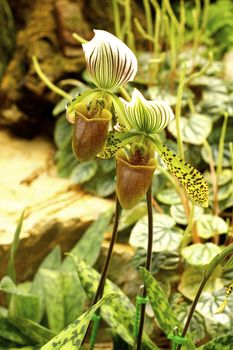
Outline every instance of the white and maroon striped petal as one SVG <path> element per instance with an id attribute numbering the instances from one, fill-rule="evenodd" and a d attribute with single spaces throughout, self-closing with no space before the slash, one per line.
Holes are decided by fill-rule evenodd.
<path id="1" fill-rule="evenodd" d="M 94 38 L 90 41 L 82 45 L 85 55 L 88 71 L 95 85 L 102 89 L 110 90 L 118 87 L 128 82 L 133 80 L 137 72 L 137 60 L 133 52 L 119 39 L 113 35 L 103 30 L 94 30 L 95 34 Z"/>

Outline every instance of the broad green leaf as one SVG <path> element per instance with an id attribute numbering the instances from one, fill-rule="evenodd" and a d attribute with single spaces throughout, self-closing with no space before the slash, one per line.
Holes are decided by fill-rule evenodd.
<path id="1" fill-rule="evenodd" d="M 156 196 L 158 200 L 162 203 L 170 205 L 179 204 L 181 203 L 181 199 L 177 192 L 174 188 L 169 188 L 165 189 L 161 190 L 163 191 L 158 192 L 157 196 Z"/>
<path id="2" fill-rule="evenodd" d="M 30 291 L 31 293 L 39 296 L 40 303 L 41 305 L 40 312 L 39 321 L 42 319 L 45 307 L 44 302 L 44 296 L 43 279 L 41 273 L 41 271 L 43 268 L 51 270 L 56 270 L 60 268 L 61 264 L 61 249 L 59 246 L 55 246 L 51 252 L 47 255 L 41 263 L 35 275 L 31 285 L 31 289 Z"/>
<path id="3" fill-rule="evenodd" d="M 176 227 L 175 226 L 175 222 L 170 216 L 162 214 L 153 214 L 153 252 L 157 252 L 175 250 L 178 248 L 182 238 L 182 230 Z M 131 232 L 129 243 L 133 246 L 142 248 L 147 249 L 148 233 L 148 221 L 147 217 L 144 217 L 136 224 Z"/>
<path id="4" fill-rule="evenodd" d="M 59 271 L 45 269 L 41 269 L 41 275 L 43 280 L 43 284 L 45 300 L 45 305 L 48 322 L 49 328 L 56 333 L 62 330 L 65 326 L 65 316 L 63 300 L 64 295 L 63 294 L 63 284 L 61 272 Z"/>
<path id="5" fill-rule="evenodd" d="M 70 177 L 72 182 L 76 184 L 81 184 L 90 180 L 95 174 L 98 168 L 97 163 L 95 160 L 92 160 L 87 162 L 78 164 L 77 165 L 73 170 Z"/>
<path id="6" fill-rule="evenodd" d="M 78 162 L 73 153 L 71 149 L 68 148 L 68 150 L 66 149 L 57 151 L 56 156 L 56 160 L 58 172 L 59 176 L 64 178 L 69 177 L 71 173 L 75 167 L 78 163 Z"/>
<path id="7" fill-rule="evenodd" d="M 133 345 L 134 340 L 133 337 L 133 333 L 135 314 L 135 307 L 127 296 L 113 283 L 107 279 L 105 285 L 104 291 L 104 295 L 111 293 L 117 293 L 118 297 L 117 300 L 112 300 L 108 305 L 104 304 L 101 308 L 101 315 L 111 328 L 115 330 L 128 344 Z M 94 296 L 98 286 L 100 274 L 76 256 L 74 258 L 78 274 L 84 289 L 90 299 L 92 300 Z M 151 349 L 158 350 L 157 346 L 152 343 L 152 342 L 146 334 L 143 334 L 143 343 L 146 349 Z"/>
<path id="8" fill-rule="evenodd" d="M 123 230 L 127 228 L 135 223 L 139 220 L 144 216 L 145 216 L 147 212 L 147 208 L 146 203 L 138 203 L 133 209 L 127 210 L 123 210 L 122 213 L 119 226 L 119 231 Z"/>
<path id="9" fill-rule="evenodd" d="M 14 325 L 17 329 L 19 329 L 21 333 L 28 337 L 30 340 L 39 345 L 43 345 L 55 336 L 55 333 L 48 329 L 31 320 L 26 319 L 21 317 L 13 316 L 15 317 L 9 317 L 9 319 L 10 323 Z"/>
<path id="10" fill-rule="evenodd" d="M 8 321 L 7 316 L 2 316 L 0 313 L 0 331 L 1 337 L 7 340 L 12 341 L 18 344 L 23 345 L 29 344 L 29 342 L 28 338 L 24 336 L 21 332 Z"/>
<path id="11" fill-rule="evenodd" d="M 114 193 L 115 189 L 115 185 L 114 174 L 112 173 L 104 174 L 102 175 L 98 173 L 92 179 L 84 184 L 83 183 L 83 188 L 87 191 L 96 196 L 103 197 L 107 197 Z"/>
<path id="12" fill-rule="evenodd" d="M 233 334 L 229 334 L 227 335 L 223 335 L 212 340 L 206 344 L 198 348 L 198 350 L 232 350 L 233 338 Z"/>
<path id="13" fill-rule="evenodd" d="M 109 227 L 110 222 L 113 212 L 113 208 L 104 213 L 99 216 L 97 220 L 93 223 L 91 225 L 86 231 L 82 237 L 70 252 L 73 256 L 77 256 L 86 261 L 89 265 L 93 266 L 95 263 L 99 255 L 103 238 Z M 64 260 L 61 267 L 62 271 L 74 271 L 74 264 L 73 259 L 68 255 Z"/>
<path id="14" fill-rule="evenodd" d="M 210 242 L 208 242 L 204 244 L 200 243 L 193 244 L 190 246 L 183 248 L 181 253 L 183 257 L 190 265 L 197 266 L 202 266 L 208 264 L 215 256 L 221 252 L 221 249 L 216 245 Z"/>
<path id="15" fill-rule="evenodd" d="M 12 280 L 9 276 L 4 276 L 0 282 L 0 291 L 2 291 L 11 294 L 16 295 L 20 295 L 24 294 L 23 291 L 19 290 L 16 286 Z"/>
<path id="16" fill-rule="evenodd" d="M 41 348 L 41 350 L 76 350 L 80 349 L 84 337 L 89 324 L 96 310 L 103 305 L 112 301 L 117 295 L 112 293 L 104 296 L 104 297 L 86 312 L 73 322 L 60 333 L 56 336 L 50 341 Z"/>
<path id="17" fill-rule="evenodd" d="M 188 223 L 186 214 L 184 208 L 185 207 L 181 204 L 176 204 L 178 205 L 172 205 L 170 208 L 170 213 L 173 219 L 179 224 L 185 225 Z M 196 206 L 194 208 L 194 220 L 195 220 L 203 215 L 204 211 L 204 210 L 202 207 Z"/>
<path id="18" fill-rule="evenodd" d="M 188 193 L 191 200 L 196 204 L 206 207 L 208 206 L 208 185 L 202 174 L 192 166 L 180 158 L 167 147 L 160 142 L 158 138 L 153 138 L 153 141 L 160 156 L 168 168 L 172 173 L 181 183 L 186 189 Z"/>
<path id="19" fill-rule="evenodd" d="M 64 115 L 62 115 L 57 121 L 55 126 L 54 137 L 55 142 L 57 147 L 60 148 L 64 149 L 71 141 L 73 129 L 71 124 L 67 121 Z"/>
<path id="20" fill-rule="evenodd" d="M 188 331 L 190 336 L 194 343 L 199 342 L 206 337 L 206 328 L 205 324 L 204 317 L 200 315 L 201 314 L 196 311 L 195 311 L 191 320 Z M 172 294 L 171 304 L 173 311 L 177 318 L 182 324 L 184 327 L 190 308 L 190 304 L 188 304 L 185 300 L 185 298 L 179 293 L 177 292 Z"/>
<path id="21" fill-rule="evenodd" d="M 167 335 L 171 333 L 172 334 L 175 327 L 178 327 L 180 333 L 182 330 L 182 326 L 175 316 L 164 292 L 160 285 L 146 269 L 141 267 L 140 271 L 147 290 L 147 294 L 151 305 L 157 320 L 161 328 Z"/>
<path id="22" fill-rule="evenodd" d="M 198 235 L 202 238 L 207 239 L 215 236 L 220 234 L 227 233 L 228 231 L 228 226 L 226 222 L 221 218 L 217 216 L 215 216 L 211 214 L 206 214 L 201 216 L 199 220 L 196 221 Z"/>
<path id="23" fill-rule="evenodd" d="M 225 167 L 230 167 L 231 162 L 231 158 L 229 149 L 228 144 L 225 144 L 224 146 L 223 159 L 222 166 Z M 211 146 L 213 156 L 214 164 L 215 165 L 217 165 L 218 159 L 219 148 L 218 144 L 214 144 L 212 145 Z M 209 164 L 209 154 L 206 148 L 207 147 L 202 146 L 201 150 L 201 154 L 204 161 L 208 164 Z"/>
<path id="24" fill-rule="evenodd" d="M 109 159 L 103 159 L 99 160 L 99 162 L 98 163 L 101 169 L 104 173 L 108 173 L 111 172 L 115 170 L 115 158 L 111 158 Z"/>
<path id="25" fill-rule="evenodd" d="M 191 114 L 189 118 L 180 117 L 180 128 L 182 136 L 183 141 L 189 143 L 197 145 L 201 145 L 206 140 L 210 133 L 212 128 L 212 123 L 210 118 L 204 115 L 195 113 L 197 114 Z M 174 120 L 168 125 L 168 129 L 174 137 L 177 137 L 176 121 Z"/>
<path id="26" fill-rule="evenodd" d="M 206 326 L 209 333 L 212 336 L 220 335 L 223 330 L 225 333 L 232 330 L 233 324 L 233 314 L 232 316 L 233 299 L 229 298 L 227 304 L 222 312 L 217 314 L 216 313 L 220 306 L 223 302 L 225 298 L 225 289 L 226 288 L 211 292 L 204 292 L 201 296 L 197 305 L 197 309 L 200 314 L 202 314 L 205 319 Z M 218 333 L 218 327 L 222 330 Z"/>
<path id="27" fill-rule="evenodd" d="M 218 194 L 217 192 L 218 198 L 218 200 L 221 201 L 233 198 L 233 187 L 231 182 L 229 182 L 223 185 L 218 188 Z M 210 201 L 213 202 L 214 198 L 213 193 L 213 189 L 214 188 L 210 187 L 210 191 L 209 196 Z"/>
<path id="28" fill-rule="evenodd" d="M 218 183 L 219 187 L 220 186 L 224 185 L 230 181 L 232 181 L 232 171 L 229 169 L 222 169 L 221 173 L 220 174 L 217 179 Z M 213 179 L 210 172 L 205 172 L 205 177 L 207 180 L 209 184 L 213 184 Z"/>
<path id="29" fill-rule="evenodd" d="M 8 264 L 7 273 L 15 283 L 16 280 L 15 265 L 15 263 L 14 259 L 18 246 L 19 242 L 19 238 L 22 228 L 24 217 L 24 210 L 20 218 L 15 231 L 13 241 L 10 248 L 10 256 Z"/>
<path id="30" fill-rule="evenodd" d="M 191 300 L 193 300 L 195 297 L 203 277 L 203 267 L 199 266 L 190 266 L 185 269 L 185 270 L 182 275 L 180 285 L 179 283 L 178 289 L 185 297 Z M 223 280 L 219 277 L 221 277 L 221 268 L 217 269 L 216 269 L 205 286 L 204 291 L 212 293 L 215 290 L 217 290 L 223 287 Z"/>

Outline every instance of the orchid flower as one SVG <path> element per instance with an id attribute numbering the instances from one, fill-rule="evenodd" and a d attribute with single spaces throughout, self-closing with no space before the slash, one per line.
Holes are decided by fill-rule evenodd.
<path id="1" fill-rule="evenodd" d="M 117 164 L 117 173 L 122 166 L 121 162 L 128 163 L 128 167 L 127 171 L 131 178 L 126 181 L 126 174 L 124 182 L 117 180 L 117 191 L 122 205 L 126 208 L 130 208 L 135 205 L 147 190 L 153 174 L 147 169 L 149 173 L 149 177 L 146 182 L 145 168 L 142 174 L 142 179 L 136 181 L 144 186 L 140 196 L 135 195 L 130 201 L 126 197 L 128 183 L 133 180 L 132 166 L 142 167 L 155 166 L 152 160 L 154 159 L 153 150 L 158 152 L 158 153 L 168 168 L 182 184 L 186 189 L 191 200 L 196 204 L 202 205 L 204 207 L 208 207 L 208 185 L 201 173 L 192 166 L 180 158 L 159 140 L 158 133 L 162 131 L 175 116 L 167 103 L 155 100 L 151 101 L 146 100 L 138 90 L 134 89 L 131 103 L 121 99 L 123 107 L 119 116 L 119 122 L 114 131 L 110 132 L 102 152 L 98 156 L 104 158 L 108 158 L 116 154 Z M 134 185 L 134 192 L 138 188 Z M 125 153 L 121 152 L 123 148 Z"/>
<path id="2" fill-rule="evenodd" d="M 81 95 L 76 97 L 71 103 L 67 105 L 66 112 L 67 120 L 74 125 L 74 131 L 72 141 L 74 154 L 79 161 L 84 162 L 89 160 L 96 156 L 101 150 L 105 142 L 112 116 L 112 104 L 115 105 L 118 98 L 113 94 L 114 90 L 129 81 L 133 80 L 137 72 L 137 60 L 133 52 L 120 40 L 113 35 L 103 30 L 94 30 L 95 35 L 92 40 L 82 45 L 85 55 L 87 65 L 87 69 L 93 82 L 96 86 L 96 88 L 85 92 Z"/>

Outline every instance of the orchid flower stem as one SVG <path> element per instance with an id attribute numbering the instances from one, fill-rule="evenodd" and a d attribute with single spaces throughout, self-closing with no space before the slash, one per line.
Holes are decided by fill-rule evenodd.
<path id="1" fill-rule="evenodd" d="M 228 114 L 226 111 L 224 114 L 224 119 L 221 132 L 219 143 L 218 161 L 217 168 L 217 177 L 218 179 L 222 171 L 223 156 L 224 150 L 224 143 L 226 134 L 228 118 Z"/>
<path id="2" fill-rule="evenodd" d="M 151 267 L 152 256 L 153 240 L 153 218 L 152 197 L 152 186 L 151 184 L 147 192 L 147 201 L 148 221 L 148 244 L 147 253 L 146 268 L 149 272 L 150 271 Z M 145 312 L 146 304 L 142 304 L 141 306 L 141 310 L 139 326 L 137 342 L 137 350 L 141 350 L 141 348 L 143 329 L 145 316 Z M 143 293 L 141 297 L 146 298 L 147 294 L 145 286 L 143 288 Z"/>
<path id="3" fill-rule="evenodd" d="M 50 81 L 43 71 L 42 71 L 36 56 L 32 56 L 32 59 L 35 70 L 37 74 L 40 78 L 50 90 L 55 92 L 56 93 L 69 101 L 71 101 L 73 97 L 69 94 L 67 93 L 63 90 L 59 88 L 54 84 Z"/>
<path id="4" fill-rule="evenodd" d="M 180 126 L 181 109 L 183 92 L 184 89 L 185 79 L 186 68 L 185 65 L 181 72 L 179 82 L 177 98 L 176 111 L 175 109 L 176 121 L 176 130 L 177 136 L 178 150 L 178 154 L 180 158 L 184 159 L 184 153 L 182 140 L 182 136 Z"/>
<path id="5" fill-rule="evenodd" d="M 119 87 L 119 91 L 122 96 L 126 101 L 130 102 L 131 101 L 131 97 L 130 96 L 124 87 L 120 86 L 122 87 Z"/>
<path id="6" fill-rule="evenodd" d="M 193 315 L 198 302 L 202 292 L 206 284 L 217 266 L 221 265 L 221 264 L 224 260 L 225 259 L 233 253 L 233 244 L 230 244 L 230 245 L 224 248 L 221 253 L 217 254 L 210 262 L 205 268 L 203 275 L 202 280 L 194 300 L 191 307 L 184 327 L 182 333 L 182 337 L 185 337 L 186 334 L 188 329 Z M 178 350 L 182 349 L 180 344 L 177 349 Z"/>
<path id="7" fill-rule="evenodd" d="M 122 209 L 119 201 L 117 197 L 116 198 L 116 203 L 115 218 L 113 230 L 111 239 L 106 258 L 104 264 L 101 274 L 98 287 L 94 298 L 92 304 L 93 306 L 100 299 L 101 299 L 103 294 L 105 282 L 107 277 L 108 272 L 111 261 L 113 250 L 113 248 L 117 238 L 118 229 L 119 221 Z"/>

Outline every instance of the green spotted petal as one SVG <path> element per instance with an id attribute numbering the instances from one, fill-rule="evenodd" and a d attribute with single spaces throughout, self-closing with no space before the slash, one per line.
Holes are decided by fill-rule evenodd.
<path id="1" fill-rule="evenodd" d="M 95 36 L 91 41 L 82 45 L 85 55 L 88 71 L 95 85 L 102 89 L 110 90 L 120 86 L 129 81 L 133 80 L 137 72 L 137 60 L 133 52 L 119 39 L 113 35 L 103 30 L 94 30 Z"/>
<path id="2" fill-rule="evenodd" d="M 191 200 L 196 204 L 201 205 L 204 207 L 208 207 L 208 186 L 207 182 L 201 173 L 188 163 L 181 159 L 168 148 L 164 145 L 161 144 L 158 140 L 154 140 L 155 145 L 158 152 L 161 157 L 169 169 L 184 186 L 188 193 Z"/>
<path id="3" fill-rule="evenodd" d="M 115 155 L 115 154 L 119 149 L 124 147 L 128 144 L 133 142 L 136 138 L 137 136 L 133 134 L 120 132 L 114 130 L 109 132 L 108 135 L 105 145 L 102 150 L 97 156 L 100 158 L 108 159 Z"/>
<path id="4" fill-rule="evenodd" d="M 132 126 L 130 127 L 139 131 L 144 132 L 148 134 L 153 134 L 158 133 L 163 130 L 174 117 L 172 110 L 169 105 L 165 102 L 153 100 L 151 101 L 146 100 L 140 92 L 136 89 L 134 89 L 131 102 L 128 102 L 122 99 L 121 100 L 124 105 L 125 113 L 127 117 L 127 122 Z"/>

